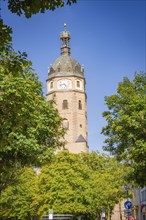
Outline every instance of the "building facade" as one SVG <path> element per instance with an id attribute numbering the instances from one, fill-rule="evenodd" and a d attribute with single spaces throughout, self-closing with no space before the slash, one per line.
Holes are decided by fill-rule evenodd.
<path id="1" fill-rule="evenodd" d="M 141 220 L 146 220 L 146 186 L 140 189 L 140 214 Z"/>
<path id="2" fill-rule="evenodd" d="M 132 191 L 133 191 L 133 195 L 131 199 L 132 205 L 132 209 L 129 209 L 130 212 L 132 212 L 132 216 L 134 216 L 134 220 L 146 220 L 146 187 L 142 188 L 133 188 Z M 126 215 L 124 204 L 126 200 L 126 199 L 122 201 L 119 204 L 115 205 L 113 212 L 113 214 L 111 218 L 111 220 L 125 220 L 125 213 Z"/>
<path id="3" fill-rule="evenodd" d="M 57 108 L 63 120 L 63 126 L 66 130 L 65 141 L 66 141 L 65 148 L 72 153 L 88 152 L 87 137 L 87 119 L 86 104 L 86 100 L 85 83 L 86 85 L 84 74 L 84 69 L 70 54 L 70 33 L 66 29 L 60 34 L 61 46 L 61 54 L 54 62 L 51 66 L 48 71 L 47 88 L 47 100 L 54 100 Z"/>

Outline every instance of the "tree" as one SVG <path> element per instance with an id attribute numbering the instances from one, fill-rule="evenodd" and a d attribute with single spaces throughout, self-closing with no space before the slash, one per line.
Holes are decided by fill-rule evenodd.
<path id="1" fill-rule="evenodd" d="M 12 29 L 8 26 L 4 24 L 2 19 L 0 19 L 0 34 L 1 38 L 0 43 L 0 56 L 3 51 L 4 51 L 6 52 L 10 46 L 12 39 L 11 35 L 12 33 Z"/>
<path id="2" fill-rule="evenodd" d="M 57 154 L 52 163 L 43 167 L 41 171 L 40 178 L 40 192 L 41 192 L 40 196 L 42 199 L 38 212 L 39 215 L 46 215 L 49 209 L 53 209 L 55 213 L 80 215 L 78 214 L 89 214 L 87 210 L 88 210 L 88 202 L 86 196 L 86 191 L 89 185 L 88 182 L 90 174 L 88 167 L 81 163 L 80 156 L 76 154 L 72 154 L 67 151 L 64 151 Z"/>
<path id="3" fill-rule="evenodd" d="M 9 46 L 9 50 L 5 50 L 1 53 L 0 64 L 0 120 L 1 128 L 0 133 L 1 137 L 0 141 L 1 151 L 1 162 L 2 182 L 5 185 L 8 180 L 12 181 L 12 177 L 13 175 L 12 170 L 16 171 L 20 167 L 30 165 L 39 166 L 49 160 L 54 150 L 59 147 L 63 146 L 63 141 L 60 141 L 64 134 L 64 131 L 61 125 L 62 121 L 57 110 L 53 106 L 53 102 L 47 102 L 43 95 L 42 89 L 42 85 L 39 81 L 37 76 L 32 68 L 30 60 L 28 61 L 25 53 L 16 52 Z"/>
<path id="4" fill-rule="evenodd" d="M 97 219 L 97 213 L 99 220 L 103 208 L 107 213 L 111 213 L 114 206 L 118 201 L 119 198 L 123 198 L 124 194 L 122 189 L 122 185 L 125 184 L 123 176 L 127 171 L 123 165 L 117 162 L 115 158 L 111 158 L 108 156 L 93 152 L 92 153 L 72 154 L 67 151 L 62 151 L 55 155 L 49 163 L 42 167 L 38 176 L 32 168 L 24 168 L 19 170 L 15 184 L 7 187 L 2 191 L 1 198 L 1 218 L 17 217 L 17 219 L 29 219 L 34 216 L 38 216 L 40 217 L 47 214 L 49 209 L 53 209 L 54 213 L 68 214 L 72 214 L 75 216 L 84 215 L 87 220 L 88 216 L 92 219 Z"/>
<path id="5" fill-rule="evenodd" d="M 113 207 L 117 203 L 119 198 L 123 198 L 124 194 L 123 195 L 122 185 L 125 183 L 123 178 L 125 171 L 122 164 L 119 164 L 116 160 L 104 155 L 99 155 L 98 153 L 94 152 L 90 154 L 84 153 L 79 155 L 68 153 L 70 152 L 60 152 L 60 153 L 56 155 L 53 162 L 49 165 L 44 166 L 41 171 L 39 183 L 40 187 L 40 192 L 39 198 L 42 198 L 38 211 L 38 215 L 46 215 L 48 209 L 53 209 L 55 213 L 68 213 L 76 215 L 74 216 L 83 215 L 95 219 L 98 212 L 99 218 L 103 207 L 108 212 L 112 212 Z"/>
<path id="6" fill-rule="evenodd" d="M 30 217 L 36 216 L 36 211 L 37 207 L 35 202 L 38 191 L 38 177 L 35 171 L 31 168 L 24 168 L 19 170 L 18 176 L 15 185 L 8 186 L 5 190 L 2 191 L 1 196 L 0 204 L 1 206 L 0 214 L 0 218 L 6 218 L 17 217 L 17 219 L 25 220 L 25 219 L 29 220 L 33 219 Z"/>
<path id="7" fill-rule="evenodd" d="M 12 29 L 3 23 L 3 19 L 0 19 L 0 32 L 1 36 L 0 47 L 0 112 L 0 118 L 1 128 L 0 132 L 1 138 L 0 142 L 1 146 L 1 158 L 0 158 L 2 178 L 2 187 L 4 187 L 8 184 L 12 183 L 17 172 L 22 166 L 33 165 L 40 165 L 49 159 L 56 147 L 60 147 L 64 144 L 60 139 L 64 134 L 61 124 L 62 119 L 59 115 L 57 110 L 53 108 L 53 103 L 51 102 L 46 103 L 45 99 L 42 92 L 42 86 L 32 68 L 31 62 L 27 60 L 27 56 L 26 53 L 15 52 L 12 48 Z M 70 5 L 76 2 L 76 0 L 69 0 L 65 1 L 61 0 L 45 0 L 41 1 L 37 0 L 33 1 L 23 0 L 25 1 L 13 0 L 8 0 L 8 7 L 12 13 L 19 15 L 23 14 L 28 18 L 35 14 L 40 12 L 43 13 L 47 10 L 54 10 L 58 7 L 62 7 L 66 4 Z"/>
<path id="8" fill-rule="evenodd" d="M 43 13 L 47 10 L 49 10 L 53 11 L 57 8 L 59 7 L 63 7 L 66 3 L 66 5 L 71 5 L 72 3 L 76 3 L 76 0 L 42 0 L 44 1 L 36 0 L 23 0 L 25 1 L 17 0 L 8 0 L 8 6 L 9 10 L 13 13 L 15 13 L 20 16 L 21 15 L 24 13 L 24 15 L 28 18 L 32 16 L 34 14 L 39 13 Z"/>
<path id="9" fill-rule="evenodd" d="M 88 199 L 89 197 L 91 201 L 91 205 L 90 208 L 92 213 L 94 210 L 94 216 L 98 216 L 98 219 L 101 219 L 101 214 L 102 210 L 106 210 L 106 216 L 111 215 L 115 204 L 119 203 L 119 200 L 122 200 L 125 196 L 125 194 L 122 189 L 122 186 L 127 184 L 126 180 L 124 177 L 125 173 L 129 172 L 125 166 L 117 161 L 116 158 L 111 158 L 108 156 L 104 154 L 100 154 L 97 152 L 93 152 L 89 154 L 83 154 L 83 161 L 89 166 L 92 171 L 90 177 L 90 185 L 88 193 Z"/>
<path id="10" fill-rule="evenodd" d="M 107 97 L 105 97 L 105 101 L 108 107 L 109 111 L 105 111 L 102 116 L 105 117 L 108 124 L 102 129 L 102 133 L 109 137 L 105 141 L 106 145 L 103 149 L 110 151 L 114 155 L 116 155 L 119 160 L 123 160 L 128 166 L 133 168 L 133 172 L 131 174 L 130 178 L 134 178 L 135 182 L 141 186 L 146 185 L 146 174 L 145 176 L 146 168 L 146 91 L 146 73 L 142 73 L 138 74 L 135 74 L 134 80 L 130 81 L 127 77 L 120 83 L 117 89 L 117 94 Z"/>

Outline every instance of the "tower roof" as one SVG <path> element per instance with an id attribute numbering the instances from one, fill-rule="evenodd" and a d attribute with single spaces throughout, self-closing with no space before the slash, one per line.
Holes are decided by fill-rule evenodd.
<path id="1" fill-rule="evenodd" d="M 75 59 L 70 56 L 62 56 L 62 55 L 58 57 L 50 68 L 48 72 L 48 78 L 52 78 L 58 76 L 58 77 L 61 76 L 75 76 L 82 77 L 83 79 L 84 75 L 84 69 Z"/>
<path id="2" fill-rule="evenodd" d="M 51 66 L 48 71 L 48 79 L 59 76 L 76 76 L 84 78 L 84 70 L 83 66 L 80 65 L 74 58 L 70 56 L 70 34 L 67 30 L 66 32 L 66 25 L 64 25 L 65 29 L 60 35 L 61 45 L 61 56 L 58 57 Z"/>

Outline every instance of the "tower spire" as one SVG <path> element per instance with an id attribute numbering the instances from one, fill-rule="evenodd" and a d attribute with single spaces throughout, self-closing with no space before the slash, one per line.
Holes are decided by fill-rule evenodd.
<path id="1" fill-rule="evenodd" d="M 61 32 L 60 36 L 61 44 L 61 55 L 70 55 L 70 34 L 66 29 L 67 25 L 68 24 L 64 23 L 64 30 L 65 31 Z"/>

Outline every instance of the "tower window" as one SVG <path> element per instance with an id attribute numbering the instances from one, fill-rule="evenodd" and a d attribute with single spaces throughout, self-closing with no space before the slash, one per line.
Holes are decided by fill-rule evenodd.
<path id="1" fill-rule="evenodd" d="M 78 107 L 81 111 L 82 109 L 82 104 L 80 99 L 78 103 Z"/>
<path id="2" fill-rule="evenodd" d="M 68 109 L 68 101 L 67 100 L 63 100 L 62 107 L 64 109 Z"/>
<path id="3" fill-rule="evenodd" d="M 76 84 L 79 89 L 80 86 L 80 81 L 77 81 Z"/>
<path id="4" fill-rule="evenodd" d="M 64 128 L 68 129 L 69 127 L 69 122 L 65 117 L 63 120 L 63 128 Z"/>
<path id="5" fill-rule="evenodd" d="M 62 42 L 62 46 L 66 46 L 67 48 L 68 44 L 68 39 L 66 38 L 64 38 Z"/>
<path id="6" fill-rule="evenodd" d="M 53 89 L 53 81 L 51 81 L 50 84 L 50 89 Z"/>

